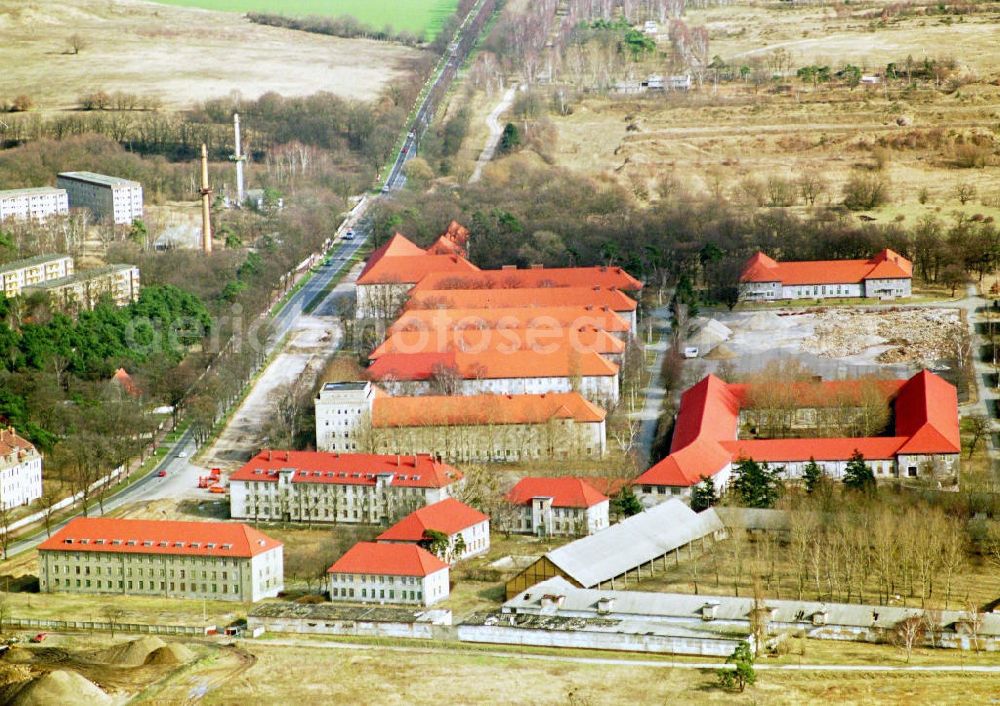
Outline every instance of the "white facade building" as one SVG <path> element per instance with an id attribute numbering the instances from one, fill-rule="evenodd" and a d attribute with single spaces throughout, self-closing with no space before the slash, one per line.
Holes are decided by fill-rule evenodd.
<path id="1" fill-rule="evenodd" d="M 25 287 L 31 286 L 69 276 L 74 274 L 74 262 L 72 257 L 68 255 L 43 255 L 10 262 L 0 267 L 0 278 L 2 278 L 3 294 L 8 298 L 19 296 Z"/>
<path id="2" fill-rule="evenodd" d="M 13 426 L 0 430 L 0 507 L 7 509 L 26 505 L 42 496 L 42 457 L 35 447 L 16 433 Z"/>
<path id="3" fill-rule="evenodd" d="M 462 474 L 457 470 L 426 455 L 411 456 L 264 450 L 229 477 L 230 514 L 235 519 L 293 522 L 364 523 L 373 524 L 392 522 L 421 507 L 450 498 L 453 488 L 462 481 Z"/>
<path id="4" fill-rule="evenodd" d="M 582 479 L 570 477 L 525 477 L 520 480 L 508 494 L 508 500 L 520 508 L 520 514 L 514 528 L 516 532 L 534 534 L 540 536 L 576 536 L 592 534 L 609 527 L 609 499 Z"/>
<path id="5" fill-rule="evenodd" d="M 21 220 L 31 219 L 41 221 L 51 215 L 67 214 L 69 209 L 66 189 L 49 187 L 39 187 L 8 190 L 0 191 L 0 221 L 11 218 Z"/>
<path id="6" fill-rule="evenodd" d="M 416 510 L 381 534 L 375 540 L 379 542 L 389 542 L 420 543 L 428 539 L 428 533 L 432 531 L 443 533 L 448 539 L 448 546 L 437 553 L 439 557 L 450 563 L 487 553 L 490 546 L 490 517 L 453 498 L 450 498 Z"/>
<path id="7" fill-rule="evenodd" d="M 74 208 L 86 208 L 99 220 L 109 220 L 115 224 L 130 225 L 134 220 L 143 218 L 143 192 L 141 183 L 121 178 L 98 174 L 91 172 L 82 171 L 60 173 L 57 178 L 57 185 L 67 191 L 70 206 Z"/>
<path id="8" fill-rule="evenodd" d="M 449 594 L 449 565 L 430 552 L 414 544 L 360 542 L 349 550 L 328 569 L 328 590 L 331 601 L 371 603 L 386 603 L 428 606 L 446 599 Z"/>

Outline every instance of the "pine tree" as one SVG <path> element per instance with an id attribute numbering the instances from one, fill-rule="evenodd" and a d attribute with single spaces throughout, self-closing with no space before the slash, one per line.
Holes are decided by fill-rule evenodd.
<path id="1" fill-rule="evenodd" d="M 756 680 L 756 674 L 754 668 L 754 656 L 748 641 L 741 641 L 730 656 L 726 659 L 727 664 L 735 665 L 733 669 L 724 668 L 719 670 L 718 674 L 721 685 L 728 689 L 737 689 L 742 693 L 747 685 L 753 685 Z"/>
<path id="2" fill-rule="evenodd" d="M 693 488 L 690 505 L 692 510 L 699 512 L 715 505 L 718 500 L 714 483 L 713 478 L 702 475 L 701 482 Z"/>
<path id="3" fill-rule="evenodd" d="M 874 474 L 870 466 L 865 463 L 864 456 L 856 449 L 846 465 L 843 482 L 847 488 L 864 492 L 873 492 L 875 488 L 876 482 Z"/>
<path id="4" fill-rule="evenodd" d="M 643 510 L 643 506 L 630 485 L 624 485 L 613 501 L 615 511 L 620 515 L 624 517 L 629 517 L 639 513 Z"/>
<path id="5" fill-rule="evenodd" d="M 810 457 L 809 461 L 805 467 L 802 476 L 807 493 L 813 493 L 824 479 L 824 475 L 822 470 L 813 457 Z"/>
<path id="6" fill-rule="evenodd" d="M 747 507 L 764 508 L 770 508 L 774 506 L 782 491 L 782 483 L 780 479 L 781 468 L 771 469 L 766 462 L 760 464 L 752 459 L 740 459 L 736 464 L 733 470 L 734 478 L 732 484 L 732 489 L 740 504 Z"/>

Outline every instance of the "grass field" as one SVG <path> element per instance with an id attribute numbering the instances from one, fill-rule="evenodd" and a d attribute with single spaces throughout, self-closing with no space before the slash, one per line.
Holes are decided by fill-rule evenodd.
<path id="1" fill-rule="evenodd" d="M 277 4 L 270 0 L 157 0 L 164 4 L 234 12 L 275 12 L 290 16 L 303 16 L 307 15 L 330 16 L 351 15 L 366 24 L 379 29 L 389 26 L 395 31 L 406 30 L 432 39 L 439 32 L 444 22 L 456 9 L 458 0 L 288 0 Z"/>
<path id="2" fill-rule="evenodd" d="M 226 96 L 235 91 L 250 99 L 271 90 L 287 96 L 309 95 L 325 90 L 349 99 L 366 100 L 375 97 L 387 84 L 407 76 L 422 52 L 393 43 L 338 38 L 254 24 L 237 14 L 122 0 L 113 3 L 100 0 L 77 0 L 69 4 L 48 0 L 0 0 L 0 99 L 8 101 L 21 94 L 29 95 L 39 110 L 76 110 L 79 95 L 100 90 L 110 93 L 121 91 L 159 99 L 166 108 L 185 108 L 196 102 Z M 78 33 L 86 43 L 77 55 L 68 51 L 69 38 Z"/>

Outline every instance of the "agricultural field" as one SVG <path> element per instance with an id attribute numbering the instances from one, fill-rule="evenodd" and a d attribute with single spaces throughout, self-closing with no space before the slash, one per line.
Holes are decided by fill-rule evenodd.
<path id="1" fill-rule="evenodd" d="M 37 110 L 76 110 L 79 95 L 96 91 L 135 93 L 141 101 L 176 109 L 236 92 L 251 100 L 271 90 L 286 96 L 304 96 L 325 90 L 349 99 L 370 100 L 391 82 L 408 75 L 423 52 L 394 43 L 339 38 L 254 24 L 237 14 L 151 4 L 134 0 L 78 0 L 70 4 L 49 0 L 0 0 L 0 66 L 6 68 L 0 77 L 0 100 L 9 103 L 20 95 L 29 95 Z M 75 51 L 70 42 L 74 35 L 83 44 Z"/>
<path id="2" fill-rule="evenodd" d="M 277 12 L 290 16 L 335 16 L 348 15 L 379 30 L 388 27 L 395 31 L 406 30 L 433 40 L 447 18 L 457 7 L 457 0 L 395 0 L 379 2 L 368 0 L 288 0 L 277 4 L 270 0 L 157 0 L 162 4 L 230 12 Z"/>

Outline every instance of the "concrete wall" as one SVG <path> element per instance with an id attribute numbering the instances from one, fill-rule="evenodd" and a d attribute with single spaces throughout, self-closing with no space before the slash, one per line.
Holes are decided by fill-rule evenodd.
<path id="1" fill-rule="evenodd" d="M 304 618 L 265 618 L 249 616 L 247 622 L 249 631 L 261 626 L 268 632 L 277 632 L 307 634 L 361 636 L 430 639 L 434 637 L 432 623 L 375 622 L 371 621 L 327 620 Z"/>
<path id="2" fill-rule="evenodd" d="M 494 626 L 459 625 L 456 632 L 461 641 L 500 644 L 613 650 L 636 652 L 680 654 L 705 656 L 728 657 L 740 641 L 735 639 L 704 637 L 704 638 L 589 631 L 566 631 Z"/>

